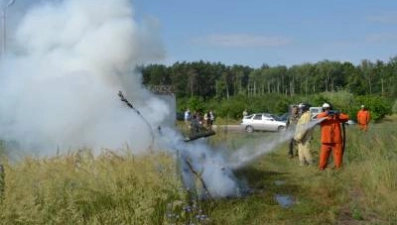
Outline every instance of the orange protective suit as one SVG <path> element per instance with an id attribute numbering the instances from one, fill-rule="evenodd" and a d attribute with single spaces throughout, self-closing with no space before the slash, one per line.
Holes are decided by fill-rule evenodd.
<path id="1" fill-rule="evenodd" d="M 341 113 L 333 115 L 328 115 L 328 111 L 320 113 L 317 117 L 318 119 L 323 118 L 327 118 L 320 123 L 321 127 L 321 149 L 319 167 L 323 171 L 327 166 L 329 157 L 332 150 L 333 150 L 333 156 L 335 168 L 340 168 L 342 164 L 343 152 L 343 142 L 341 130 L 341 123 L 347 122 L 349 118 L 348 115 Z"/>
<path id="2" fill-rule="evenodd" d="M 365 109 L 361 109 L 357 114 L 357 120 L 359 127 L 359 129 L 363 131 L 367 131 L 368 129 L 368 125 L 370 121 L 370 113 L 369 111 Z"/>

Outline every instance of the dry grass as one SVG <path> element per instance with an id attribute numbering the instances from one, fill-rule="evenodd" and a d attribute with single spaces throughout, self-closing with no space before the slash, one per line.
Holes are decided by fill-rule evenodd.
<path id="1" fill-rule="evenodd" d="M 397 132 L 394 121 L 370 126 L 370 132 L 362 133 L 353 126 L 347 128 L 348 139 L 343 169 L 319 171 L 317 166 L 299 167 L 297 159 L 287 159 L 287 143 L 283 144 L 276 150 L 262 157 L 250 165 L 235 172 L 238 177 L 247 182 L 252 189 L 252 193 L 242 198 L 207 201 L 193 201 L 182 187 L 175 160 L 172 156 L 165 154 L 150 154 L 137 156 L 128 154 L 122 156 L 109 152 L 96 158 L 88 151 L 80 151 L 74 154 L 44 159 L 26 158 L 22 161 L 12 164 L 2 160 L 6 170 L 5 184 L 6 188 L 0 206 L 0 224 L 168 224 L 188 224 L 192 221 L 196 224 L 325 224 L 392 224 L 397 218 L 397 178 L 394 174 L 397 169 Z M 218 133 L 209 143 L 226 142 L 231 151 L 246 142 L 259 143 L 262 134 L 246 136 L 234 133 Z M 284 209 L 275 199 L 276 194 L 289 195 L 294 199 L 294 205 Z M 313 140 L 313 156 L 318 159 L 319 142 L 318 129 Z M 210 219 L 198 220 L 196 216 L 203 216 Z"/>
<path id="2" fill-rule="evenodd" d="M 128 155 L 122 157 L 109 152 L 95 159 L 88 150 L 71 155 L 45 159 L 39 159 L 27 158 L 14 165 L 6 164 L 5 194 L 0 211 L 0 223 L 5 224 L 163 224 L 166 208 L 166 204 L 182 198 L 179 179 L 174 161 L 171 157 L 162 154 L 141 156 Z"/>

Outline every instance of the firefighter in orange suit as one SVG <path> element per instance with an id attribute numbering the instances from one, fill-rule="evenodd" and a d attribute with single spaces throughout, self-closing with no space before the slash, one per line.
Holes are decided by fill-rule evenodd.
<path id="1" fill-rule="evenodd" d="M 370 113 L 368 109 L 363 105 L 361 105 L 361 110 L 358 111 L 357 116 L 357 120 L 359 127 L 359 129 L 363 131 L 367 131 L 368 129 L 368 125 L 370 121 Z"/>
<path id="2" fill-rule="evenodd" d="M 321 151 L 320 156 L 319 167 L 322 171 L 327 167 L 328 161 L 331 151 L 333 151 L 333 156 L 335 168 L 340 168 L 342 164 L 343 152 L 343 139 L 341 131 L 341 123 L 347 122 L 349 118 L 346 114 L 338 112 L 339 111 L 334 111 L 329 103 L 324 103 L 322 106 L 323 110 L 324 111 L 317 116 L 318 119 L 325 118 L 320 124 L 321 126 Z"/>

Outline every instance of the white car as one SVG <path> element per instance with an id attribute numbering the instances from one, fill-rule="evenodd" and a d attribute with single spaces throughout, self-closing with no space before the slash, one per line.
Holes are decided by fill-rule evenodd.
<path id="1" fill-rule="evenodd" d="M 284 121 L 279 121 L 272 117 L 271 114 L 263 113 L 255 113 L 250 115 L 246 116 L 242 119 L 242 123 L 240 125 L 246 132 L 251 133 L 255 131 L 280 131 L 285 130 L 286 126 L 286 122 Z"/>
<path id="2" fill-rule="evenodd" d="M 321 113 L 322 111 L 322 107 L 310 107 L 309 109 L 312 116 L 311 120 L 312 119 L 316 119 L 317 115 Z"/>

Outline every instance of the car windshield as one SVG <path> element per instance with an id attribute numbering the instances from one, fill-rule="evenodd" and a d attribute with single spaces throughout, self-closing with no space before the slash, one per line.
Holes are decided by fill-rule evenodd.
<path id="1" fill-rule="evenodd" d="M 251 114 L 253 115 L 244 116 L 244 119 L 250 119 L 255 115 Z"/>

